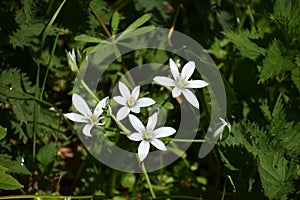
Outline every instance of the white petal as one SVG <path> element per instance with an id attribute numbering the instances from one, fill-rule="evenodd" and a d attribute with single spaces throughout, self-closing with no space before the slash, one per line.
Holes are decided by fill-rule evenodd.
<path id="1" fill-rule="evenodd" d="M 170 69 L 173 76 L 174 80 L 177 80 L 179 77 L 179 72 L 178 67 L 174 61 L 170 58 L 169 61 Z"/>
<path id="2" fill-rule="evenodd" d="M 82 131 L 84 135 L 91 137 L 92 137 L 91 132 L 90 134 L 92 127 L 93 129 L 93 125 L 91 124 L 86 124 L 83 129 Z"/>
<path id="3" fill-rule="evenodd" d="M 103 112 L 103 108 L 105 108 L 107 104 L 108 100 L 109 97 L 107 97 L 105 98 L 100 101 L 99 102 L 96 107 L 93 114 L 98 118 Z"/>
<path id="4" fill-rule="evenodd" d="M 149 152 L 150 146 L 149 142 L 148 141 L 144 141 L 145 140 L 141 141 L 141 142 L 138 148 L 138 155 L 141 162 L 146 158 Z"/>
<path id="5" fill-rule="evenodd" d="M 182 91 L 182 89 L 177 88 L 179 87 L 174 87 L 172 91 L 172 95 L 174 99 L 175 98 L 181 95 Z"/>
<path id="6" fill-rule="evenodd" d="M 71 120 L 75 122 L 78 122 L 89 123 L 89 119 L 87 117 L 80 115 L 76 113 L 66 113 L 68 114 L 64 114 L 64 116 Z"/>
<path id="7" fill-rule="evenodd" d="M 222 125 L 214 132 L 213 136 L 214 134 L 214 137 L 220 137 L 218 138 L 222 139 L 222 134 L 224 130 L 225 126 L 226 125 Z"/>
<path id="8" fill-rule="evenodd" d="M 184 77 L 186 81 L 187 80 L 192 76 L 192 75 L 195 69 L 195 62 L 191 61 L 187 63 L 184 65 L 184 66 L 182 70 L 181 77 Z"/>
<path id="9" fill-rule="evenodd" d="M 143 134 L 141 133 L 133 133 L 129 136 L 128 137 L 129 139 L 135 141 L 139 141 L 143 140 Z"/>
<path id="10" fill-rule="evenodd" d="M 120 81 L 119 82 L 119 88 L 121 95 L 127 99 L 131 97 L 130 92 L 130 91 L 126 85 Z"/>
<path id="11" fill-rule="evenodd" d="M 187 89 L 184 89 L 182 90 L 183 94 L 188 102 L 192 105 L 198 109 L 199 109 L 199 103 L 197 99 L 197 98 L 194 93 Z"/>
<path id="12" fill-rule="evenodd" d="M 171 127 L 161 127 L 153 131 L 153 133 L 155 136 L 155 138 L 158 138 L 167 137 L 174 134 L 177 131 L 173 128 Z"/>
<path id="13" fill-rule="evenodd" d="M 140 113 L 140 107 L 136 105 L 132 107 L 131 106 L 130 110 L 135 113 Z"/>
<path id="14" fill-rule="evenodd" d="M 172 79 L 167 77 L 159 76 L 155 76 L 153 80 L 158 83 L 165 86 L 175 86 L 175 81 Z"/>
<path id="15" fill-rule="evenodd" d="M 139 99 L 138 99 L 136 103 L 137 106 L 140 107 L 145 107 L 150 106 L 154 104 L 155 104 L 155 102 L 152 98 L 144 97 Z"/>
<path id="16" fill-rule="evenodd" d="M 157 139 L 153 139 L 150 143 L 158 149 L 164 151 L 166 151 L 167 150 L 165 144 L 161 141 Z"/>
<path id="17" fill-rule="evenodd" d="M 202 88 L 207 86 L 208 84 L 208 83 L 202 80 L 191 80 L 193 81 L 188 81 L 188 83 L 183 87 L 188 88 Z"/>
<path id="18" fill-rule="evenodd" d="M 115 101 L 119 104 L 124 106 L 127 105 L 127 98 L 120 96 L 116 96 L 114 97 L 113 98 L 114 102 Z"/>
<path id="19" fill-rule="evenodd" d="M 125 107 L 120 108 L 117 113 L 117 120 L 120 120 L 118 121 L 122 120 L 129 114 L 130 110 L 129 108 L 124 106 Z"/>
<path id="20" fill-rule="evenodd" d="M 148 120 L 146 129 L 149 130 L 154 130 L 155 126 L 156 126 L 158 117 L 158 113 L 156 112 L 150 116 Z"/>
<path id="21" fill-rule="evenodd" d="M 92 114 L 92 113 L 89 107 L 86 102 L 81 96 L 77 94 L 73 94 L 72 97 L 72 101 L 74 106 L 80 113 L 84 115 L 91 116 Z"/>
<path id="22" fill-rule="evenodd" d="M 140 92 L 140 86 L 136 86 L 132 91 L 132 95 L 131 93 L 132 98 L 136 101 L 138 99 Z"/>
<path id="23" fill-rule="evenodd" d="M 131 114 L 129 114 L 129 120 L 131 124 L 134 128 L 134 129 L 140 133 L 141 133 L 145 132 L 145 128 L 141 121 L 135 116 Z"/>

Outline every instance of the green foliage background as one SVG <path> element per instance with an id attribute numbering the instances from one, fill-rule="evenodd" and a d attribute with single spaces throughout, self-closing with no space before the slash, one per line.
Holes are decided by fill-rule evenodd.
<path id="1" fill-rule="evenodd" d="M 116 171 L 103 165 L 90 155 L 82 145 L 72 123 L 68 122 L 61 114 L 70 111 L 73 82 L 76 76 L 77 68 L 69 62 L 66 52 L 75 47 L 78 65 L 83 62 L 87 53 L 100 42 L 117 33 L 138 27 L 159 27 L 172 28 L 188 35 L 200 43 L 213 58 L 223 77 L 227 92 L 228 108 L 227 118 L 232 125 L 232 132 L 223 133 L 225 137 L 208 156 L 200 160 L 197 155 L 201 144 L 194 142 L 184 156 L 165 169 L 149 174 L 157 198 L 166 199 L 298 199 L 300 195 L 300 113 L 300 2 L 296 0 L 215 0 L 186 1 L 180 0 L 169 1 L 157 0 L 150 1 L 142 0 L 109 1 L 99 0 L 40 0 L 1 0 L 0 5 L 0 141 L 0 195 L 61 195 L 66 196 L 91 195 L 85 198 L 114 199 L 151 199 L 149 188 L 142 174 L 132 174 Z M 120 76 L 127 68 L 151 61 L 166 63 L 170 55 L 164 52 L 147 50 L 138 55 L 128 55 L 117 61 L 104 77 L 97 95 L 110 92 L 104 85 L 115 84 Z M 202 100 L 203 113 L 196 140 L 205 137 L 210 118 Z M 115 136 L 117 129 L 112 127 L 106 134 L 110 136 Z M 171 102 L 165 105 L 167 110 L 173 110 L 175 105 Z M 207 94 L 201 92 L 200 99 Z"/>

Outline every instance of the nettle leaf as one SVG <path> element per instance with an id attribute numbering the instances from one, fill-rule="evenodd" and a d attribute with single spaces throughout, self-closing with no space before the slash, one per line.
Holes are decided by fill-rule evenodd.
<path id="1" fill-rule="evenodd" d="M 262 129 L 256 124 L 245 120 L 239 123 L 234 123 L 232 126 L 232 133 L 226 140 L 219 143 L 224 146 L 241 146 L 258 159 L 258 170 L 264 191 L 264 194 L 271 199 L 285 199 L 289 193 L 293 192 L 294 190 L 293 178 L 297 171 L 293 160 L 289 161 L 284 157 L 288 155 L 297 157 L 300 153 L 300 142 L 299 144 L 300 136 L 300 123 L 294 126 L 293 122 L 287 122 L 286 120 L 281 97 L 279 97 L 273 109 L 272 114 L 267 107 L 267 102 L 265 101 L 261 109 L 263 109 L 267 118 L 271 118 L 270 124 L 267 130 Z M 230 168 L 231 164 L 226 163 Z"/>
<path id="2" fill-rule="evenodd" d="M 300 129 L 300 123 L 296 124 L 295 126 L 293 122 L 287 122 L 286 119 L 286 115 L 284 111 L 283 104 L 281 98 L 279 97 L 275 105 L 273 110 L 272 117 L 273 117 L 271 123 L 270 132 L 275 138 L 278 142 L 277 144 L 287 153 L 294 156 L 299 155 L 300 155 L 300 133 L 299 135 Z"/>
<path id="3" fill-rule="evenodd" d="M 54 161 L 56 154 L 57 149 L 56 148 L 56 144 L 54 142 L 50 142 L 52 143 L 47 144 L 39 150 L 39 153 L 38 151 L 37 157 L 38 161 L 42 163 L 43 165 L 47 165 Z"/>
<path id="4" fill-rule="evenodd" d="M 9 38 L 10 44 L 12 44 L 14 48 L 19 47 L 23 48 L 26 46 L 30 46 L 33 44 L 37 44 L 39 40 L 38 37 L 44 28 L 45 27 L 45 23 L 37 23 L 33 24 L 25 24 L 20 26 L 18 30 L 13 33 Z"/>
<path id="5" fill-rule="evenodd" d="M 15 178 L 10 175 L 6 174 L 7 168 L 4 167 L 0 165 L 0 189 L 7 190 L 14 190 L 18 189 L 23 188 L 23 184 L 22 186 Z"/>
<path id="6" fill-rule="evenodd" d="M 264 191 L 264 194 L 271 199 L 282 199 L 286 198 L 288 194 L 294 191 L 294 185 L 292 181 L 292 175 L 295 174 L 296 170 L 295 166 L 288 165 L 288 161 L 284 157 L 283 152 L 273 151 L 267 151 L 261 153 L 259 157 L 259 162 L 258 169 L 260 177 Z"/>
<path id="7" fill-rule="evenodd" d="M 24 93 L 33 93 L 33 88 L 31 87 L 31 83 L 25 73 L 21 73 L 19 69 L 15 68 L 12 68 L 5 70 L 1 73 L 0 78 L 0 99 L 4 102 L 5 102 L 7 97 L 10 98 L 19 98 L 28 99 Z"/>
<path id="8" fill-rule="evenodd" d="M 19 135 L 19 140 L 20 140 L 25 144 L 26 144 L 28 140 L 28 136 L 27 135 L 20 124 L 15 122 L 16 121 L 11 121 L 11 125 L 13 130 L 14 128 L 14 133 Z"/>
<path id="9" fill-rule="evenodd" d="M 274 12 L 275 18 L 285 30 L 283 31 L 287 31 L 290 35 L 291 34 L 295 36 L 300 34 L 300 5 L 298 0 L 276 0 L 274 6 Z"/>
<path id="10" fill-rule="evenodd" d="M 27 175 L 31 175 L 32 173 L 28 170 L 23 161 L 24 161 L 23 158 L 19 157 L 15 160 L 10 162 L 8 166 L 8 172 L 10 173 L 14 173 Z"/>
<path id="11" fill-rule="evenodd" d="M 275 39 L 269 47 L 267 51 L 267 55 L 263 61 L 263 66 L 260 72 L 260 78 L 259 82 L 263 82 L 269 79 L 279 75 L 294 68 L 295 64 L 291 61 L 291 59 L 286 56 L 282 55 L 281 48 L 279 41 Z"/>
<path id="12" fill-rule="evenodd" d="M 252 34 L 247 30 L 243 30 L 238 32 L 228 31 L 224 33 L 227 39 L 229 39 L 236 47 L 240 52 L 242 56 L 246 57 L 252 60 L 256 60 L 260 55 L 264 55 L 265 53 L 265 49 L 259 46 L 249 39 L 255 37 L 250 35 Z"/>
<path id="13" fill-rule="evenodd" d="M 5 139 L 5 137 L 7 133 L 7 128 L 5 128 L 0 125 L 0 139 L 1 141 L 4 137 Z"/>
<path id="14" fill-rule="evenodd" d="M 300 92 L 300 68 L 294 68 L 291 72 L 291 78 L 292 80 L 296 86 L 299 92 Z"/>
<path id="15" fill-rule="evenodd" d="M 16 12 L 15 19 L 16 23 L 20 25 L 24 24 L 28 24 L 32 22 L 33 20 L 34 15 L 36 10 L 35 8 L 35 4 L 34 4 L 33 0 L 24 0 L 23 2 L 22 0 L 23 6 L 23 7 Z"/>

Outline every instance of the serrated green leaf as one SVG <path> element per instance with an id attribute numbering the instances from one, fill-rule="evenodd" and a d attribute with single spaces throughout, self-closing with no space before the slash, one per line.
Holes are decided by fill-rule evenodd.
<path id="1" fill-rule="evenodd" d="M 260 107 L 261 110 L 267 120 L 271 121 L 272 119 L 271 113 L 269 108 L 267 99 L 265 99 Z"/>
<path id="2" fill-rule="evenodd" d="M 291 78 L 292 80 L 296 86 L 299 92 L 300 92 L 300 69 L 298 68 L 294 68 L 291 72 Z"/>
<path id="3" fill-rule="evenodd" d="M 56 144 L 52 142 L 48 144 L 47 144 L 39 150 L 38 155 L 37 153 L 37 157 L 38 161 L 45 165 L 47 165 L 52 162 L 54 161 L 56 154 L 57 149 L 56 148 Z"/>
<path id="4" fill-rule="evenodd" d="M 299 23 L 300 19 L 300 5 L 299 1 L 295 0 L 276 0 L 274 6 L 274 12 L 275 18 L 280 24 L 288 34 L 290 34 L 294 37 L 298 36 L 300 33 L 300 27 Z"/>
<path id="5" fill-rule="evenodd" d="M 20 26 L 18 30 L 13 33 L 9 38 L 10 45 L 11 44 L 12 44 L 14 48 L 19 47 L 23 48 L 26 46 L 30 46 L 33 44 L 34 44 L 38 43 L 39 39 L 38 38 L 39 35 L 43 29 L 45 25 L 44 23 L 36 23 L 34 24 L 25 24 Z"/>
<path id="6" fill-rule="evenodd" d="M 260 82 L 263 82 L 280 74 L 290 70 L 294 68 L 295 64 L 287 57 L 282 55 L 280 47 L 280 44 L 278 40 L 274 40 L 267 50 L 267 54 L 264 60 L 263 61 L 263 66 L 260 73 Z"/>
<path id="7" fill-rule="evenodd" d="M 249 31 L 246 30 L 238 32 L 228 31 L 224 33 L 227 39 L 229 39 L 236 47 L 240 52 L 242 56 L 246 57 L 252 60 L 256 60 L 260 55 L 264 55 L 265 53 L 265 49 L 261 47 L 260 47 L 249 39 L 250 38 L 250 34 Z"/>
<path id="8" fill-rule="evenodd" d="M 5 128 L 0 125 L 0 139 L 1 141 L 4 137 L 5 139 L 5 137 L 7 133 L 7 128 Z"/>
<path id="9" fill-rule="evenodd" d="M 32 173 L 28 170 L 23 161 L 21 157 L 19 157 L 15 160 L 10 162 L 8 167 L 8 171 L 6 172 L 10 173 L 14 173 L 27 175 L 31 175 Z"/>
<path id="10" fill-rule="evenodd" d="M 26 134 L 19 123 L 14 122 L 16 121 L 11 121 L 11 125 L 13 130 L 14 128 L 14 133 L 19 135 L 19 140 L 20 140 L 25 144 L 27 143 L 28 139 L 27 135 Z"/>
<path id="11" fill-rule="evenodd" d="M 294 191 L 294 185 L 290 176 L 293 172 L 288 171 L 296 171 L 293 167 L 288 165 L 288 161 L 284 157 L 283 152 L 276 152 L 268 151 L 260 154 L 259 159 L 258 172 L 259 170 L 260 177 L 264 190 L 264 194 L 271 199 L 281 199 L 286 198 L 286 195 Z"/>
<path id="12" fill-rule="evenodd" d="M 18 189 L 23 188 L 23 185 L 22 185 L 14 178 L 10 175 L 4 173 L 7 171 L 7 168 L 4 167 L 0 165 L 0 189 L 7 190 L 14 190 Z"/>

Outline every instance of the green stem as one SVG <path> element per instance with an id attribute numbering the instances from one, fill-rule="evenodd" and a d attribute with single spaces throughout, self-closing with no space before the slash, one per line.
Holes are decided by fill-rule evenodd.
<path id="1" fill-rule="evenodd" d="M 26 93 L 20 90 L 13 88 L 13 91 L 17 93 L 25 96 L 26 97 L 30 98 L 30 99 L 16 98 L 14 99 L 23 100 L 29 100 L 31 99 L 36 101 L 40 103 L 44 104 L 48 106 L 53 107 L 54 105 L 49 102 L 45 101 L 34 96 Z M 8 88 L 5 86 L 1 86 L 0 84 L 0 88 Z"/>
<path id="2" fill-rule="evenodd" d="M 8 199 L 33 199 L 31 198 L 38 199 L 42 198 L 55 199 L 68 199 L 66 198 L 71 197 L 71 199 L 90 199 L 95 197 L 93 195 L 79 196 L 70 196 L 54 195 L 11 195 L 9 196 L 4 196 L 0 197 L 0 200 L 5 199 L 5 200 Z"/>
<path id="3" fill-rule="evenodd" d="M 118 120 L 116 118 L 113 114 L 110 114 L 110 117 L 114 120 L 117 125 L 124 133 L 124 134 L 129 135 L 131 134 L 131 131 L 129 130 Z"/>
<path id="4" fill-rule="evenodd" d="M 45 71 L 45 76 L 44 78 L 42 87 L 40 95 L 40 99 L 42 99 L 46 84 L 49 71 L 52 63 L 52 59 L 54 55 L 54 54 L 57 44 L 59 36 L 59 33 L 57 33 L 57 35 L 54 41 L 52 49 L 49 60 L 46 72 Z"/>
<path id="5" fill-rule="evenodd" d="M 150 179 L 147 173 L 147 171 L 145 167 L 144 162 L 142 162 L 142 170 L 146 180 L 149 187 L 150 192 L 153 199 L 156 199 L 156 196 L 153 189 L 152 185 L 150 181 Z"/>
<path id="6" fill-rule="evenodd" d="M 172 139 L 172 142 L 186 142 L 191 143 L 196 142 L 197 143 L 201 143 L 205 142 L 205 139 L 195 140 L 180 139 Z"/>
<path id="7" fill-rule="evenodd" d="M 81 79 L 80 81 L 83 86 L 90 95 L 91 95 L 98 103 L 100 100 L 89 87 L 84 81 L 84 80 Z"/>
<path id="8" fill-rule="evenodd" d="M 111 38 L 112 36 L 108 29 L 102 20 L 97 11 L 95 7 L 92 3 L 91 1 L 89 5 L 89 6 L 94 14 L 97 20 L 101 26 L 104 30 L 108 37 Z"/>

